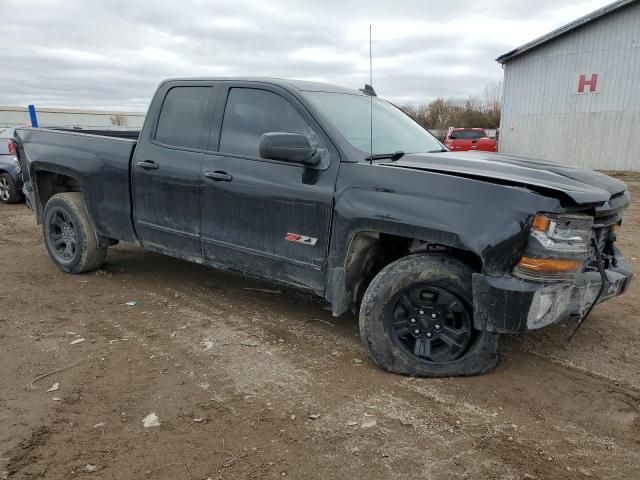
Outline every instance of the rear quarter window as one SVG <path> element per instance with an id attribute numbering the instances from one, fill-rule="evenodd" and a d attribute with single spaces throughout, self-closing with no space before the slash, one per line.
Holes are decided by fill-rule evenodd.
<path id="1" fill-rule="evenodd" d="M 196 149 L 200 147 L 200 137 L 204 123 L 205 113 L 209 96 L 211 91 L 211 87 L 185 87 L 172 87 L 165 97 L 156 128 L 155 140 L 160 143 L 171 146 Z"/>

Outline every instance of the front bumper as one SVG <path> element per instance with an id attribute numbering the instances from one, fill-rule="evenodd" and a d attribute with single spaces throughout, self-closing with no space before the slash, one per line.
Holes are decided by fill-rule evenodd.
<path id="1" fill-rule="evenodd" d="M 477 329 L 501 333 L 517 333 L 540 328 L 555 323 L 568 317 L 582 318 L 596 298 L 602 284 L 601 274 L 595 270 L 579 274 L 572 281 L 545 283 L 525 281 L 512 276 L 494 277 L 478 274 L 473 274 L 474 322 Z M 598 304 L 608 299 L 621 294 L 628 288 L 633 274 L 624 258 L 616 254 L 616 266 L 604 270 L 608 281 L 599 299 Z"/>

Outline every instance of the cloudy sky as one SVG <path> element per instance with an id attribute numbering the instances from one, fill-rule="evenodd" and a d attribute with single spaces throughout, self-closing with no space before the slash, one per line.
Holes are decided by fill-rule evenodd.
<path id="1" fill-rule="evenodd" d="M 374 85 L 379 94 L 399 104 L 423 102 L 439 96 L 481 95 L 486 85 L 500 79 L 503 73 L 494 58 L 509 50 L 610 2 L 610 0 L 444 0 L 339 0 L 235 0 L 231 1 L 191 0 L 0 0 L 3 22 L 0 49 L 0 105 L 35 105 L 144 111 L 158 83 L 164 78 L 186 76 L 269 76 L 316 80 L 357 88 L 368 79 L 368 25 L 373 24 Z"/>

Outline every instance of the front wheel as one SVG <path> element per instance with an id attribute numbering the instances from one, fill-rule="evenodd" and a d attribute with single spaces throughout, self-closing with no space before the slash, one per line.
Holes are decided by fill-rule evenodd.
<path id="1" fill-rule="evenodd" d="M 74 192 L 56 194 L 50 198 L 45 207 L 44 212 L 43 231 L 45 244 L 51 258 L 62 271 L 70 273 L 82 273 L 96 269 L 103 263 L 107 249 L 98 245 L 96 234 L 91 224 L 81 193 Z"/>
<path id="2" fill-rule="evenodd" d="M 467 376 L 490 372 L 497 364 L 498 334 L 474 329 L 473 323 L 471 280 L 473 270 L 461 261 L 447 256 L 431 254 L 417 254 L 402 258 L 385 267 L 373 280 L 364 295 L 360 311 L 360 329 L 362 340 L 373 362 L 389 372 L 418 377 Z"/>

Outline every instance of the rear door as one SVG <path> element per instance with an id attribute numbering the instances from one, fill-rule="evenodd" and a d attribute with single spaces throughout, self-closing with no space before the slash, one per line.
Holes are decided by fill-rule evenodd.
<path id="1" fill-rule="evenodd" d="M 324 287 L 324 266 L 328 249 L 334 190 L 339 164 L 338 154 L 328 139 L 304 107 L 292 94 L 281 88 L 267 85 L 256 87 L 255 83 L 229 84 L 221 94 L 214 124 L 220 126 L 211 134 L 210 151 L 206 153 L 203 165 L 202 226 L 202 245 L 204 256 L 209 262 L 247 273 L 274 279 L 319 291 Z M 308 167 L 298 164 L 260 158 L 258 148 L 261 135 L 268 132 L 285 132 L 306 134 L 317 148 L 321 149 L 323 158 L 318 166 Z"/>
<path id="2" fill-rule="evenodd" d="M 145 126 L 140 138 L 132 166 L 134 213 L 134 221 L 138 235 L 145 247 L 161 251 L 165 251 L 187 258 L 201 258 L 200 231 L 200 173 L 212 117 L 216 91 L 210 82 L 172 82 L 159 88 L 148 116 L 157 120 Z"/>

